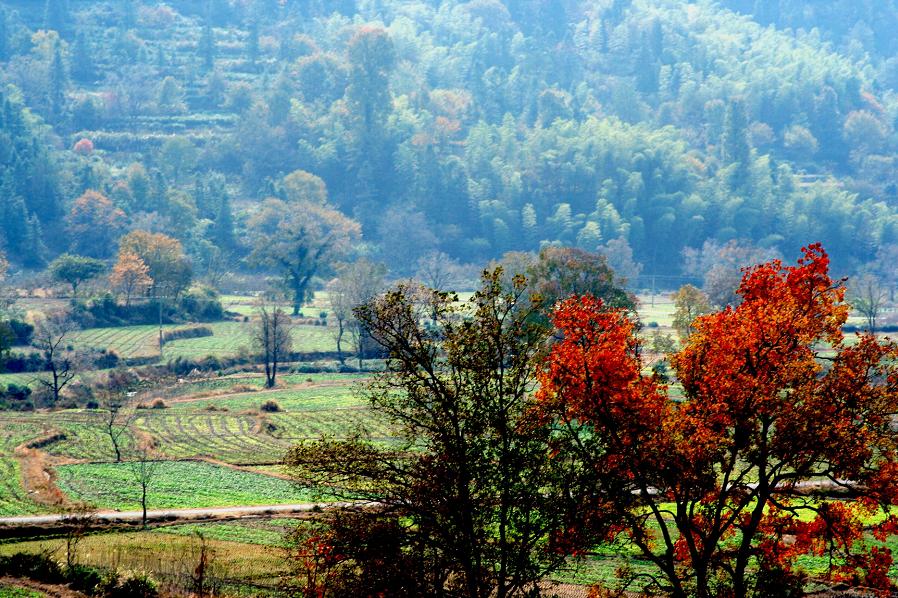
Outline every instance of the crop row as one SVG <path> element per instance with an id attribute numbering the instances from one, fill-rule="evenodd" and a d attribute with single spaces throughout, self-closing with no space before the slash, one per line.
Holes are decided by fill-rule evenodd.
<path id="1" fill-rule="evenodd" d="M 148 507 L 156 509 L 173 508 L 199 508 L 217 506 L 285 504 L 306 502 L 310 500 L 310 494 L 291 482 L 259 474 L 194 461 L 168 461 L 157 464 L 148 489 Z M 128 463 L 110 464 L 77 464 L 58 467 L 59 485 L 68 495 L 95 505 L 100 508 L 130 510 L 140 508 L 140 487 Z"/>

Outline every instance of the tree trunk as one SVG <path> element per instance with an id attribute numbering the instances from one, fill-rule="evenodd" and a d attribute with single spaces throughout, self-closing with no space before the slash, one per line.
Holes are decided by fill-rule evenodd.
<path id="1" fill-rule="evenodd" d="M 147 493 L 147 485 L 145 481 L 142 485 L 142 497 L 141 501 L 142 505 L 142 527 L 145 529 L 147 526 L 147 501 L 146 497 Z"/>
<path id="2" fill-rule="evenodd" d="M 342 319 L 338 318 L 337 320 L 338 324 L 338 333 L 336 341 L 337 350 L 338 354 L 338 360 L 342 366 L 345 362 L 342 350 L 342 339 L 344 332 L 344 328 Z"/>

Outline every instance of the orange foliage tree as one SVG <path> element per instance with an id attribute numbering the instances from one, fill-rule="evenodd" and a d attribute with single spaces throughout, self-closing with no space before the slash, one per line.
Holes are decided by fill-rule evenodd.
<path id="1" fill-rule="evenodd" d="M 79 254 L 95 258 L 105 258 L 109 256 L 119 236 L 124 229 L 127 218 L 124 212 L 113 204 L 104 194 L 89 189 L 74 201 L 66 218 L 66 231 L 71 239 L 71 249 Z"/>
<path id="2" fill-rule="evenodd" d="M 192 277 L 190 262 L 186 256 L 180 241 L 161 233 L 153 233 L 141 230 L 135 230 L 122 237 L 120 241 L 120 253 L 134 253 L 148 268 L 148 274 L 151 279 L 149 287 L 149 295 L 153 297 L 166 294 L 177 296 L 190 285 Z"/>
<path id="3" fill-rule="evenodd" d="M 555 452 L 581 460 L 594 489 L 573 523 L 558 533 L 560 543 L 575 552 L 603 541 L 629 542 L 654 566 L 650 574 L 629 572 L 628 579 L 651 593 L 698 597 L 798 596 L 805 578 L 796 561 L 803 554 L 824 557 L 830 580 L 886 591 L 892 586 L 887 573 L 893 558 L 881 541 L 898 529 L 898 519 L 888 509 L 898 503 L 898 449 L 892 416 L 898 412 L 898 346 L 865 334 L 847 344 L 841 330 L 847 316 L 843 288 L 828 276 L 828 256 L 818 244 L 805 248 L 797 265 L 786 267 L 776 260 L 746 270 L 738 290 L 740 305 L 696 318 L 691 336 L 671 361 L 683 395 L 675 398 L 659 380 L 643 373 L 636 322 L 592 297 L 573 297 L 559 304 L 553 319 L 563 338 L 553 347 L 540 376 L 539 416 L 556 424 Z"/>
<path id="4" fill-rule="evenodd" d="M 149 268 L 139 255 L 131 251 L 123 250 L 119 255 L 117 263 L 115 264 L 109 277 L 110 286 L 117 291 L 126 294 L 126 307 L 130 305 L 131 298 L 135 294 L 149 289 L 153 285 L 153 280 L 149 275 Z"/>

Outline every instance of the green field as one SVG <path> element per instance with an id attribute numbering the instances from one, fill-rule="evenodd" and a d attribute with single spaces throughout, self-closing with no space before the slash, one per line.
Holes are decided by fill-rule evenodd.
<path id="1" fill-rule="evenodd" d="M 164 360 L 178 357 L 199 358 L 210 356 L 229 357 L 251 352 L 251 338 L 252 322 L 231 322 L 204 324 L 213 330 L 213 336 L 174 340 L 166 343 L 163 352 Z M 110 350 L 125 358 L 155 357 L 159 355 L 158 340 L 159 327 L 152 325 L 94 328 L 79 331 L 72 336 L 72 345 L 78 347 Z M 331 328 L 320 326 L 296 325 L 293 332 L 295 352 L 309 352 L 336 351 L 336 342 Z M 180 325 L 165 325 L 162 330 L 173 330 L 185 327 Z"/>
<path id="2" fill-rule="evenodd" d="M 241 471 L 201 462 L 186 461 L 159 462 L 148 490 L 148 506 L 152 509 L 303 503 L 311 500 L 310 494 L 288 481 L 259 474 Z M 60 488 L 73 498 L 91 503 L 101 509 L 134 510 L 140 508 L 140 488 L 133 475 L 130 465 L 126 463 L 64 465 L 57 468 Z"/>
<path id="3" fill-rule="evenodd" d="M 263 392 L 261 375 L 245 375 L 199 380 L 160 389 L 139 401 L 150 402 L 157 396 L 164 397 L 168 408 L 137 410 L 120 442 L 126 461 L 138 441 L 153 440 L 162 459 L 210 459 L 238 465 L 273 465 L 279 463 L 291 445 L 300 440 L 317 438 L 325 434 L 343 436 L 363 425 L 382 438 L 390 438 L 389 428 L 372 416 L 365 400 L 354 393 L 361 376 L 338 374 L 296 374 L 283 376 L 281 382 L 291 387 Z M 16 446 L 48 435 L 57 437 L 40 449 L 56 467 L 59 487 L 72 498 L 91 502 L 100 508 L 119 508 L 122 504 L 135 501 L 134 488 L 130 484 L 126 465 L 111 463 L 115 457 L 113 446 L 103 427 L 105 411 L 80 409 L 23 413 L 1 412 L 0 420 L 0 516 L 21 515 L 53 510 L 30 500 L 22 482 L 22 461 L 15 453 Z M 282 479 L 282 470 L 248 472 L 190 462 L 165 464 L 158 491 L 162 501 L 152 507 L 222 506 L 299 500 L 304 495 Z M 270 399 L 278 403 L 280 411 L 273 413 L 260 412 L 260 405 Z M 197 491 L 193 491 L 195 480 L 202 480 Z M 116 490 L 104 495 L 108 487 Z"/>

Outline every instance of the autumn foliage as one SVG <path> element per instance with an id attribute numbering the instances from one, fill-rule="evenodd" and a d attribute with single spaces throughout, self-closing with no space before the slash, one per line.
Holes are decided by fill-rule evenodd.
<path id="1" fill-rule="evenodd" d="M 887 592 L 892 555 L 881 541 L 898 530 L 898 518 L 889 515 L 889 507 L 898 503 L 898 449 L 892 416 L 898 412 L 898 346 L 865 334 L 846 342 L 840 329 L 848 317 L 841 287 L 828 276 L 828 257 L 820 245 L 807 247 L 795 267 L 772 261 L 746 270 L 738 290 L 740 305 L 698 317 L 682 350 L 671 358 L 682 392 L 682 398 L 643 370 L 636 324 L 624 311 L 606 308 L 598 298 L 574 297 L 559 303 L 553 320 L 563 339 L 554 345 L 540 375 L 539 417 L 556 425 L 554 455 L 579 459 L 594 488 L 569 526 L 558 531 L 558 545 L 571 552 L 613 541 L 630 543 L 655 567 L 652 575 L 630 575 L 630 580 L 648 592 L 684 597 L 797 595 L 805 579 L 796 561 L 803 555 L 820 555 L 828 579 Z"/>

